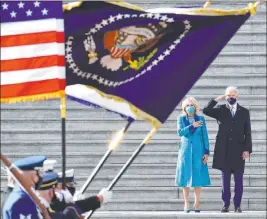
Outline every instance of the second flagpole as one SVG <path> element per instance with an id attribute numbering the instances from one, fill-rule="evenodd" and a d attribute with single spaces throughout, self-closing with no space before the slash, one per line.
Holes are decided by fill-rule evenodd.
<path id="1" fill-rule="evenodd" d="M 95 177 L 96 175 L 104 164 L 105 162 L 114 150 L 120 143 L 124 135 L 130 126 L 131 124 L 134 120 L 132 119 L 128 119 L 128 122 L 124 128 L 119 132 L 117 134 L 113 140 L 111 142 L 108 149 L 105 154 L 99 162 L 98 164 L 93 171 L 86 181 L 82 187 L 80 191 L 81 194 L 83 194 Z"/>
<path id="2" fill-rule="evenodd" d="M 108 191 L 112 190 L 112 189 L 116 184 L 127 169 L 135 159 L 141 151 L 148 143 L 155 133 L 157 132 L 158 128 L 153 128 L 148 134 L 140 145 L 135 151 L 132 155 L 127 161 L 124 166 L 123 166 L 119 172 L 112 181 L 107 188 Z M 89 219 L 93 214 L 95 210 L 91 210 L 85 217 L 85 219 Z"/>
<path id="3" fill-rule="evenodd" d="M 61 115 L 61 119 L 62 141 L 62 186 L 64 190 L 65 188 L 65 180 L 66 162 L 66 96 L 62 96 L 64 97 L 61 97 L 61 103 L 60 107 Z"/>

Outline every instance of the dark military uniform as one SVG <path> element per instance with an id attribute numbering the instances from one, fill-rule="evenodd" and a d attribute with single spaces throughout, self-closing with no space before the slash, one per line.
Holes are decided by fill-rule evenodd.
<path id="1" fill-rule="evenodd" d="M 50 203 L 49 203 L 45 200 L 43 200 L 43 202 L 47 208 L 49 214 L 51 218 L 52 219 L 80 219 L 82 211 L 73 204 L 68 204 L 63 208 L 65 209 L 59 209 L 62 211 L 57 211 L 54 209 L 52 209 Z M 47 171 L 49 172 L 45 172 L 43 178 L 43 182 L 39 190 L 47 190 L 56 188 L 57 184 L 57 175 L 56 173 L 52 171 Z"/>
<path id="2" fill-rule="evenodd" d="M 1 209 L 3 209 L 3 207 L 5 203 L 5 202 L 7 199 L 10 193 L 12 192 L 13 188 L 11 187 L 7 187 L 7 188 L 3 193 L 1 200 Z"/>
<path id="3" fill-rule="evenodd" d="M 77 208 L 81 210 L 82 213 L 97 209 L 98 208 L 100 208 L 101 204 L 101 203 L 98 197 L 96 196 L 93 196 L 80 200 L 75 201 L 74 203 Z M 66 187 L 70 190 L 71 194 L 72 192 L 74 196 L 74 192 L 71 191 L 75 191 L 75 183 L 76 185 L 74 178 L 74 170 L 72 169 L 65 171 L 65 181 L 67 185 Z M 63 199 L 61 203 L 60 203 L 57 201 L 55 201 L 56 205 L 55 203 L 53 206 L 50 206 L 54 209 L 57 209 L 65 203 Z M 61 183 L 62 183 L 62 172 L 58 173 L 58 182 Z M 71 187 L 68 186 L 72 185 L 71 186 Z"/>
<path id="4" fill-rule="evenodd" d="M 3 219 L 36 219 L 43 218 L 37 206 L 30 196 L 17 184 L 10 194 L 9 195 L 5 202 L 3 206 Z M 21 159 L 20 159 L 14 162 L 14 165 L 24 171 L 33 170 L 37 167 L 42 167 L 43 163 L 46 158 L 45 156 L 31 156 Z"/>
<path id="5" fill-rule="evenodd" d="M 57 212 L 50 209 L 48 209 L 49 215 L 51 218 L 52 219 L 80 219 L 81 217 L 81 213 L 77 207 L 73 205 L 70 205 L 64 209 L 64 211 Z"/>
<path id="6" fill-rule="evenodd" d="M 86 212 L 97 209 L 98 208 L 100 208 L 101 204 L 101 203 L 98 198 L 97 196 L 92 196 L 88 198 L 86 198 L 82 200 L 75 201 L 75 205 L 79 207 L 83 213 Z"/>
<path id="7" fill-rule="evenodd" d="M 79 209 L 81 213 L 83 213 L 100 208 L 101 204 L 97 196 L 93 196 L 80 200 L 74 202 L 74 206 L 75 206 Z M 55 197 L 54 197 L 50 205 L 51 209 L 52 209 L 55 211 L 62 211 L 67 207 L 70 205 L 66 203 L 64 199 L 61 201 L 60 201 Z"/>
<path id="8" fill-rule="evenodd" d="M 21 189 L 19 185 L 16 185 L 12 192 L 11 192 L 4 205 L 3 210 L 3 219 L 29 219 L 27 218 L 34 219 L 41 219 L 43 218 L 40 212 L 35 203 L 32 199 L 26 192 Z"/>

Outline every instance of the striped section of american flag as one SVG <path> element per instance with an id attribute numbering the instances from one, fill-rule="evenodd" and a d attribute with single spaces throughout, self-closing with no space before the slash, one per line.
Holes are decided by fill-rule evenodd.
<path id="1" fill-rule="evenodd" d="M 21 100 L 33 100 L 53 98 L 59 97 L 63 92 L 65 88 L 65 70 L 64 37 L 64 26 L 62 5 L 62 1 L 1 1 L 1 92 L 1 102 L 13 102 Z"/>
<path id="2" fill-rule="evenodd" d="M 132 53 L 134 50 L 128 49 L 123 49 L 115 47 L 112 47 L 110 51 L 110 53 L 111 57 L 116 58 L 123 58 L 121 57 L 126 56 Z"/>

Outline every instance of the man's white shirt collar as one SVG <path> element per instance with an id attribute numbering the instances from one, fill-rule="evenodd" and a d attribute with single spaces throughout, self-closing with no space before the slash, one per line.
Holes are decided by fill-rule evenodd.
<path id="1" fill-rule="evenodd" d="M 236 103 L 232 105 L 228 103 L 227 103 L 230 109 L 231 111 L 231 109 L 235 112 L 237 108 L 237 103 Z"/>

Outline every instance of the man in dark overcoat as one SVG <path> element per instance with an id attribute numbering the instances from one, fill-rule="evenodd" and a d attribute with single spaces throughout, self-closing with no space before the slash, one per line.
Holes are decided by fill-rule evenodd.
<path id="1" fill-rule="evenodd" d="M 242 211 L 240 207 L 243 193 L 243 177 L 245 165 L 245 159 L 248 158 L 250 153 L 252 153 L 252 148 L 251 127 L 249 110 L 237 104 L 238 92 L 236 87 L 228 87 L 223 95 L 211 100 L 203 110 L 204 114 L 216 119 L 219 126 L 219 129 L 216 137 L 216 141 L 214 151 L 213 163 L 212 168 L 222 170 L 222 197 L 224 204 L 221 212 L 229 212 L 231 193 L 230 187 L 231 175 L 233 172 L 235 183 L 235 190 L 234 188 L 235 195 L 233 200 L 235 209 L 235 212 L 241 213 Z M 226 99 L 227 103 L 222 105 L 217 105 L 218 102 Z"/>

